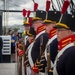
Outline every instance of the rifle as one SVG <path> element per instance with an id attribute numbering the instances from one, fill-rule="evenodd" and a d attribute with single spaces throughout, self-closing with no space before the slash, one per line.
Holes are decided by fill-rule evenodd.
<path id="1" fill-rule="evenodd" d="M 50 44 L 47 48 L 47 65 L 48 73 L 50 71 L 51 67 L 50 55 Z"/>
<path id="2" fill-rule="evenodd" d="M 18 48 L 20 49 L 18 53 L 19 57 L 19 64 L 20 62 L 19 69 L 19 75 L 22 75 L 22 67 L 23 69 L 22 65 L 23 64 L 22 61 L 23 50 L 22 52 L 23 48 L 23 45 L 21 43 L 20 46 Z"/>
<path id="3" fill-rule="evenodd" d="M 23 49 L 25 54 L 24 55 L 24 62 L 26 59 L 26 44 L 27 38 L 26 35 L 23 43 Z M 24 63 L 24 74 L 27 75 L 26 70 L 26 63 Z"/>
<path id="4" fill-rule="evenodd" d="M 26 58 L 25 52 L 26 48 L 25 50 L 25 44 L 24 39 L 22 39 L 21 46 L 19 49 L 23 50 L 23 57 L 22 54 L 19 58 L 20 64 L 19 75 L 23 75 L 21 74 L 26 75 L 26 64 L 25 66 L 24 62 Z"/>
<path id="5" fill-rule="evenodd" d="M 42 49 L 43 47 L 43 36 L 41 36 L 40 39 L 40 54 L 36 60 L 35 65 L 35 66 L 39 66 L 40 64 L 40 59 L 42 55 L 43 51 Z"/>
<path id="6" fill-rule="evenodd" d="M 40 66 L 41 64 L 40 60 L 43 53 L 43 36 L 41 34 L 40 41 L 40 53 L 39 58 L 39 62 L 36 63 Z"/>
<path id="7" fill-rule="evenodd" d="M 43 36 L 41 36 L 40 39 L 40 58 L 42 56 L 43 50 Z"/>

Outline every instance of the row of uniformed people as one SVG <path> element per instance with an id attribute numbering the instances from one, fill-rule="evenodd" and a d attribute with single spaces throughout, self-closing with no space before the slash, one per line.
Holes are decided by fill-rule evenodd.
<path id="1" fill-rule="evenodd" d="M 74 70 L 75 68 L 75 58 L 74 60 L 75 54 L 75 43 L 74 45 L 75 39 L 75 32 L 74 34 L 75 30 L 75 26 L 74 28 L 75 22 L 75 15 L 67 14 L 63 14 L 63 15 L 60 22 L 56 24 L 58 25 L 55 26 L 56 29 L 57 27 L 57 32 L 58 46 L 59 52 L 56 57 L 56 59 L 54 65 L 53 75 L 71 75 L 75 74 Z"/>
<path id="2" fill-rule="evenodd" d="M 39 61 L 40 55 L 43 51 L 44 53 L 45 46 L 48 40 L 48 35 L 49 34 L 45 33 L 45 25 L 42 25 L 42 19 L 38 17 L 36 18 L 34 18 L 34 22 L 33 25 L 35 30 L 37 34 L 35 38 L 35 41 L 32 43 L 33 47 L 31 45 L 31 48 L 29 50 L 29 55 L 28 53 L 29 58 L 28 58 L 32 69 L 35 71 L 34 67 L 35 69 L 35 66 L 34 66 L 37 60 Z M 38 11 L 37 15 L 40 15 L 38 14 L 39 12 L 42 17 L 43 15 L 42 14 L 43 12 Z M 40 53 L 40 45 L 42 49 Z M 31 50 L 32 47 L 32 52 Z M 38 24 L 39 22 L 39 26 Z M 42 43 L 42 47 L 41 45 Z M 31 74 L 33 75 L 33 73 Z M 44 12 L 44 14 L 45 14 L 45 13 Z M 37 23 L 36 24 L 36 22 L 37 22 Z M 31 55 L 31 56 L 30 57 L 30 55 Z M 37 67 L 37 69 L 38 69 L 38 68 Z"/>
<path id="3" fill-rule="evenodd" d="M 48 14 L 48 16 L 47 20 L 44 21 L 44 22 L 46 25 L 46 30 L 49 35 L 49 40 L 46 45 L 45 52 L 45 56 L 47 63 L 47 67 L 48 71 L 47 69 L 48 74 L 51 74 L 52 75 L 52 70 L 51 69 L 53 66 L 54 61 L 56 56 L 58 52 L 58 44 L 57 40 L 56 29 L 52 27 L 55 26 L 56 22 L 60 21 L 59 20 L 60 14 L 60 12 L 53 11 L 49 11 Z M 51 62 L 50 63 L 50 61 L 51 61 Z"/>
<path id="4" fill-rule="evenodd" d="M 51 26 L 53 27 L 54 25 L 56 29 L 57 27 L 57 32 L 58 32 L 60 33 L 56 35 L 59 37 L 57 37 L 58 39 L 59 44 L 60 48 L 59 49 L 61 50 L 58 54 L 58 56 L 56 61 L 55 64 L 54 68 L 55 66 L 54 71 L 55 74 L 56 75 L 58 71 L 58 75 L 62 75 L 60 74 L 67 75 L 72 75 L 70 74 L 74 73 L 74 66 L 73 65 L 75 64 L 70 64 L 74 62 L 74 58 L 73 60 L 74 56 L 74 52 L 75 54 L 74 49 L 75 49 L 74 44 L 74 40 L 75 42 L 74 38 L 75 38 L 73 30 L 74 31 L 75 31 L 74 27 L 75 29 L 74 24 L 71 23 L 74 23 L 75 18 L 74 15 L 66 14 L 64 14 L 60 22 L 56 24 L 58 25 L 55 26 L 55 22 L 53 21 L 54 22 L 45 21 L 45 24 L 46 22 L 48 27 L 50 30 L 49 26 L 53 25 Z M 44 74 L 45 72 L 45 67 L 43 67 L 47 65 L 47 63 L 45 63 L 47 60 L 47 55 L 45 51 L 46 61 L 45 58 L 43 62 L 43 60 L 40 60 L 38 62 L 42 62 L 38 65 L 38 63 L 35 61 L 34 64 L 33 61 L 34 60 L 28 62 L 31 63 L 30 65 L 32 65 L 32 64 L 32 62 L 35 66 L 34 67 L 33 69 L 32 66 L 31 66 L 32 70 L 36 72 L 39 72 L 37 71 L 38 69 L 39 67 L 39 71 L 43 72 L 43 73 L 40 74 Z M 53 32 L 55 33 L 51 34 L 54 36 L 51 37 L 50 35 L 51 38 L 54 37 L 52 40 L 50 40 L 50 55 L 52 54 L 52 56 L 51 58 L 50 56 L 50 60 L 54 62 L 56 54 L 57 54 L 57 53 L 58 52 L 53 50 L 59 50 L 57 49 L 53 49 L 53 48 L 54 48 L 58 47 L 56 46 L 57 44 L 56 45 L 57 41 L 57 40 L 55 41 L 54 40 L 56 39 L 55 32 L 56 34 L 55 30 L 55 28 Z M 66 70 L 63 70 L 63 66 L 65 68 L 66 66 Z M 54 43 L 52 48 L 51 48 L 51 44 Z M 63 55 L 62 56 L 62 51 L 65 51 Z M 41 56 L 40 58 L 42 58 L 42 59 L 45 57 Z M 55 67 L 56 65 L 56 63 L 57 62 L 57 67 Z M 55 72 L 56 71 L 55 68 L 57 69 L 57 72 Z M 51 50 L 54 52 L 51 53 Z M 71 65 L 72 66 L 67 66 L 67 65 Z M 61 32 L 64 34 L 60 34 Z M 38 68 L 36 66 L 37 64 L 38 66 Z M 53 13 L 55 14 L 58 12 Z M 61 58 L 59 61 L 60 56 Z M 35 46 L 36 48 L 38 47 L 36 46 Z M 68 47 L 69 49 L 70 50 L 67 49 Z M 33 54 L 35 52 L 34 50 Z M 35 54 L 34 57 L 36 57 Z M 52 71 L 50 70 L 49 70 L 50 72 Z M 60 20 L 60 15 L 59 18 Z M 55 45 L 56 47 L 53 46 Z M 66 47 L 65 49 L 63 48 Z M 67 60 L 65 59 L 68 58 Z M 54 42 L 52 42 L 53 40 Z M 40 56 L 40 52 L 39 55 Z M 52 53 L 54 53 L 53 55 Z M 37 58 L 39 59 L 39 57 Z M 65 63 L 65 67 L 64 65 Z M 62 39 L 64 40 L 61 40 Z M 71 45 L 68 45 L 69 44 Z M 68 61 L 70 62 L 67 62 Z M 43 68 L 40 68 L 41 67 Z M 68 71 L 69 70 L 71 71 Z"/>
<path id="5" fill-rule="evenodd" d="M 40 70 L 41 73 L 39 74 L 44 74 L 45 73 L 45 69 L 46 65 L 43 65 L 44 64 L 48 64 L 46 62 L 48 61 L 45 59 L 45 55 L 44 51 L 45 52 L 46 45 L 48 41 L 49 37 L 49 35 L 46 31 L 46 26 L 47 25 L 43 24 L 43 20 L 47 18 L 48 20 L 47 15 L 48 17 L 49 15 L 48 16 L 46 12 L 42 11 L 37 11 L 36 14 L 35 18 L 34 16 L 32 23 L 33 21 L 33 25 L 35 32 L 36 30 L 36 36 L 34 42 L 32 42 L 28 48 L 29 48 L 28 53 L 28 58 L 30 66 L 32 70 L 31 73 L 32 75 L 38 73 Z M 44 57 L 45 61 L 43 61 L 43 64 L 42 63 L 42 58 L 41 57 L 43 53 L 44 53 Z M 53 56 L 55 56 L 51 58 L 54 60 L 57 52 L 56 50 L 56 54 L 55 52 Z M 56 30 L 52 31 L 54 32 L 52 35 L 52 36 L 56 33 L 54 31 Z M 45 20 L 50 23 L 51 23 L 51 21 L 47 20 L 49 21 Z M 52 13 L 51 15 L 53 16 Z M 40 68 L 43 67 L 42 69 Z M 57 49 L 56 47 L 55 49 Z M 50 30 L 49 31 L 50 33 Z"/>
<path id="6" fill-rule="evenodd" d="M 74 24 L 75 19 L 74 15 L 66 14 L 64 14 L 61 18 L 61 16 L 60 12 L 54 11 L 50 11 L 47 13 L 43 11 L 42 12 L 40 11 L 36 11 L 36 16 L 37 17 L 33 18 L 33 22 L 32 20 L 34 29 L 36 32 L 36 36 L 34 40 L 28 47 L 27 58 L 29 62 L 28 61 L 29 69 L 31 69 L 30 74 L 33 75 L 39 74 L 44 75 L 48 74 L 51 75 L 52 75 L 52 68 L 54 72 L 53 74 L 56 75 L 70 75 L 74 73 L 74 66 L 73 66 L 75 61 L 72 61 L 75 59 L 73 59 L 75 54 L 73 53 L 75 53 L 74 50 L 75 49 L 74 44 L 75 39 L 74 39 L 75 37 L 73 31 L 75 31 L 74 27 L 75 29 L 73 22 Z M 48 67 L 48 69 L 47 74 L 45 70 L 45 68 Z M 60 50 L 58 54 L 58 52 L 58 47 L 61 51 Z M 67 48 L 68 48 L 70 49 L 66 51 Z M 67 65 L 71 65 L 70 67 Z M 42 21 L 43 19 L 44 21 L 44 22 Z M 57 30 L 57 35 L 56 33 Z M 63 55 L 61 54 L 64 53 Z M 56 61 L 55 59 L 56 56 Z M 31 34 L 30 36 L 32 36 Z M 53 65 L 54 63 L 54 67 Z M 44 20 L 45 19 L 47 20 Z M 60 23 L 57 23 L 58 22 Z M 55 29 L 56 28 L 58 29 Z M 66 37 L 68 38 L 65 38 Z M 71 45 L 68 45 L 69 44 Z"/>
<path id="7" fill-rule="evenodd" d="M 36 35 L 36 34 L 33 27 L 31 27 L 29 22 L 29 18 L 27 19 L 26 17 L 24 20 L 23 26 L 24 25 L 25 30 L 25 34 L 23 35 L 25 44 L 25 58 L 24 65 L 26 69 L 25 68 L 26 74 L 26 75 L 30 75 L 31 71 L 31 70 L 28 58 L 28 54 L 29 48 L 32 46 L 30 46 L 32 42 L 33 42 Z"/>
<path id="8" fill-rule="evenodd" d="M 35 41 L 35 44 L 34 44 L 35 46 L 34 45 L 33 52 L 32 52 L 32 56 L 31 56 L 27 53 L 29 55 L 29 57 L 32 57 L 33 56 L 33 60 L 29 60 L 29 61 L 33 61 L 34 60 L 35 63 L 37 58 L 39 57 L 39 54 L 40 54 L 40 42 L 44 44 L 42 44 L 42 48 L 44 48 L 43 50 L 45 49 L 45 45 L 48 40 L 48 36 L 47 33 L 45 33 L 45 25 L 42 25 L 42 18 L 40 18 L 38 17 L 38 18 L 33 18 L 34 19 L 34 22 L 39 21 L 37 23 L 39 23 L 39 25 L 38 24 L 36 25 L 36 23 L 34 23 L 34 27 L 37 34 L 38 36 L 35 37 L 36 41 Z M 33 31 L 33 27 L 30 28 L 30 32 L 26 34 L 30 37 L 33 37 L 35 32 Z M 38 15 L 41 14 L 41 16 L 43 16 L 42 13 L 45 14 L 45 12 L 43 13 L 44 12 L 38 11 L 38 13 L 36 13 Z M 34 43 L 30 44 L 30 46 L 27 49 L 28 49 L 28 51 L 31 51 L 29 49 L 32 47 L 32 45 Z M 30 64 L 33 66 L 34 64 L 30 62 Z M 45 43 L 43 39 L 45 39 L 46 42 Z M 28 59 L 28 56 L 27 56 L 27 59 Z M 31 58 L 29 58 L 29 59 L 31 59 Z M 27 61 L 26 61 L 27 64 Z M 25 24 L 26 25 L 26 23 Z M 43 35 L 41 36 L 41 35 Z M 35 50 L 37 50 L 35 51 Z M 26 26 L 25 27 L 26 27 Z M 32 30 L 31 29 L 32 29 Z M 33 32 L 32 32 L 33 31 Z M 42 32 L 41 31 L 42 31 Z M 47 37 L 47 38 L 46 37 Z M 30 38 L 29 38 L 30 39 Z M 47 39 L 47 40 L 46 39 Z"/>
<path id="9" fill-rule="evenodd" d="M 35 42 L 35 44 L 33 46 L 35 47 L 33 47 L 33 51 L 32 54 L 31 53 L 29 54 L 29 62 L 31 67 L 35 72 L 38 72 L 38 70 L 41 72 L 41 74 L 44 74 L 45 73 L 45 68 L 47 66 L 47 63 L 46 62 L 47 62 L 47 59 L 45 59 L 45 53 L 44 52 L 45 52 L 46 43 L 47 43 L 48 40 L 48 37 L 49 37 L 49 39 L 52 38 L 53 36 L 55 36 L 51 42 L 57 37 L 55 35 L 56 34 L 56 30 L 55 29 L 53 29 L 53 27 L 56 24 L 53 22 L 51 23 L 51 21 L 54 18 L 49 16 L 50 16 L 55 16 L 56 15 L 56 17 L 60 16 L 59 12 L 50 11 L 49 14 L 52 14 L 50 16 L 48 15 L 49 17 L 48 18 L 50 18 L 51 20 L 48 19 L 44 21 L 44 24 L 47 24 L 47 25 L 44 25 L 42 24 L 42 21 L 41 18 L 39 18 L 40 14 L 38 16 L 37 18 L 33 19 L 35 21 L 33 22 L 34 27 L 36 31 L 36 23 L 38 22 L 39 23 L 41 22 L 41 26 L 38 25 L 38 24 L 37 25 L 39 26 L 37 27 L 37 33 L 39 34 L 38 36 L 40 36 L 39 39 L 37 39 L 37 42 Z M 55 48 L 52 51 L 53 54 L 52 55 L 51 59 L 54 62 L 55 57 L 57 53 L 57 40 L 56 39 L 54 43 L 52 48 Z M 44 53 L 44 59 L 45 61 L 42 61 L 43 60 L 43 58 L 42 58 L 43 56 L 42 57 L 40 56 L 40 47 L 41 45 L 40 45 L 41 43 L 45 43 L 44 47 L 43 44 L 42 44 L 42 55 Z M 43 13 L 44 12 L 44 15 L 43 16 L 46 15 L 46 12 L 43 11 L 41 12 L 41 11 L 37 11 L 37 14 L 39 12 L 39 13 Z M 39 33 L 44 34 L 44 36 L 43 37 L 45 37 L 45 38 L 42 38 Z M 54 22 L 56 20 L 58 21 L 58 19 L 53 20 Z M 52 34 L 51 34 L 51 36 L 50 36 L 50 30 Z M 46 31 L 45 33 L 44 30 Z M 52 26 L 51 28 L 50 26 Z M 48 45 L 50 44 L 48 43 Z M 55 51 L 53 51 L 55 49 Z M 38 64 L 38 62 L 40 63 Z M 38 65 L 37 67 L 36 65 Z M 46 39 L 47 39 L 47 42 Z M 53 24 L 51 25 L 51 24 Z M 49 32 L 47 33 L 47 32 Z M 54 46 L 54 45 L 56 45 Z M 34 50 L 36 50 L 34 51 Z M 30 56 L 30 55 L 32 55 Z M 34 56 L 32 57 L 32 56 Z M 42 63 L 42 62 L 44 62 Z M 42 15 L 42 14 L 41 14 Z M 45 18 L 44 18 L 45 19 Z M 51 19 L 52 18 L 52 19 Z M 43 25 L 43 26 L 42 26 Z M 49 29 L 48 29 L 49 28 Z M 43 33 L 42 32 L 43 32 Z M 49 35 L 49 36 L 48 36 Z M 41 37 L 41 38 L 40 37 Z M 35 39 L 36 40 L 36 39 Z M 46 42 L 45 41 L 46 41 Z M 32 46 L 31 47 L 32 47 Z M 53 52 L 54 52 L 54 53 Z M 32 59 L 33 58 L 33 59 Z M 41 58 L 41 59 L 40 58 Z M 32 60 L 31 60 L 32 59 Z M 34 61 L 34 62 L 33 61 Z M 37 68 L 37 69 L 36 69 Z M 39 69 L 38 69 L 39 68 Z"/>

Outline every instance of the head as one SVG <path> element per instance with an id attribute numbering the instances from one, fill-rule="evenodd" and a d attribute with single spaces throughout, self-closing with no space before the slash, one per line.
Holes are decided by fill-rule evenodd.
<path id="1" fill-rule="evenodd" d="M 28 19 L 26 19 L 23 24 L 24 28 L 26 32 L 29 32 L 30 28 L 30 24 L 28 20 L 27 22 Z"/>
<path id="2" fill-rule="evenodd" d="M 29 32 L 30 28 L 30 26 L 24 26 L 25 30 L 25 31 Z"/>
<path id="3" fill-rule="evenodd" d="M 57 38 L 59 42 L 60 40 L 74 34 L 73 32 L 75 31 L 75 27 L 74 26 L 75 22 L 75 18 L 74 15 L 67 14 L 63 14 L 62 16 L 63 17 L 59 19 L 61 19 L 60 22 L 59 22 L 53 27 L 56 28 L 57 28 Z"/>
<path id="4" fill-rule="evenodd" d="M 34 36 L 28 36 L 28 40 L 30 43 L 34 40 Z"/>
<path id="5" fill-rule="evenodd" d="M 60 15 L 61 15 L 59 11 L 49 11 L 47 12 L 46 13 L 46 20 L 45 18 L 44 22 L 46 25 L 46 32 L 49 33 L 50 33 L 50 32 L 58 21 L 59 21 Z"/>
<path id="6" fill-rule="evenodd" d="M 13 35 L 14 31 L 13 30 L 9 30 L 9 35 Z"/>
<path id="7" fill-rule="evenodd" d="M 46 12 L 41 10 L 37 10 L 36 13 L 35 18 L 34 16 L 32 22 L 33 20 L 33 26 L 35 31 L 37 31 L 37 28 L 43 25 L 42 24 L 42 23 L 45 18 Z"/>
<path id="8" fill-rule="evenodd" d="M 53 28 L 55 25 L 54 23 L 48 23 L 50 24 L 46 24 L 46 31 L 49 35 L 49 33 Z"/>
<path id="9" fill-rule="evenodd" d="M 43 25 L 42 22 L 44 21 L 40 20 L 36 20 L 38 21 L 34 21 L 33 24 L 34 30 L 37 31 L 37 28 Z"/>
<path id="10" fill-rule="evenodd" d="M 73 34 L 73 32 L 69 29 L 61 28 L 57 28 L 57 38 L 59 42 L 60 40 L 69 36 Z"/>
<path id="11" fill-rule="evenodd" d="M 33 41 L 36 35 L 36 32 L 35 32 L 33 27 L 30 27 L 30 29 L 28 33 L 27 32 L 28 36 L 28 39 L 30 43 Z"/>
<path id="12" fill-rule="evenodd" d="M 18 36 L 21 36 L 21 33 L 18 33 Z"/>

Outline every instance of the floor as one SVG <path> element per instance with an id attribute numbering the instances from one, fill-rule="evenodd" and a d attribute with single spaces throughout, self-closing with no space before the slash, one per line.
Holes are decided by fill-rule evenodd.
<path id="1" fill-rule="evenodd" d="M 17 72 L 17 63 L 4 63 L 0 64 L 0 75 L 18 75 Z"/>

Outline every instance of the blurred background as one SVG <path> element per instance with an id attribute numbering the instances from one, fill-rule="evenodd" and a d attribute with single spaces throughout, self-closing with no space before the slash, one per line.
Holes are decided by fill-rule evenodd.
<path id="1" fill-rule="evenodd" d="M 38 7 L 39 10 L 45 10 L 46 2 L 46 0 L 0 0 L 0 14 L 2 17 L 2 27 L 1 26 L 0 28 L 2 28 L 2 35 L 3 34 L 7 34 L 9 28 L 12 28 L 16 30 L 17 31 L 18 29 L 18 32 L 23 32 L 24 30 L 23 25 L 22 27 L 23 23 L 23 20 L 24 18 L 22 14 L 22 10 L 24 9 L 33 11 L 34 3 L 35 2 L 39 4 Z M 51 2 L 50 10 L 52 10 L 61 11 L 62 3 L 63 5 L 64 0 L 51 0 L 52 4 Z M 75 5 L 75 0 L 71 0 L 71 3 L 67 11 L 67 12 L 71 14 L 71 13 L 75 11 L 75 7 L 74 3 Z M 31 13 L 30 16 L 33 17 L 33 13 Z"/>

